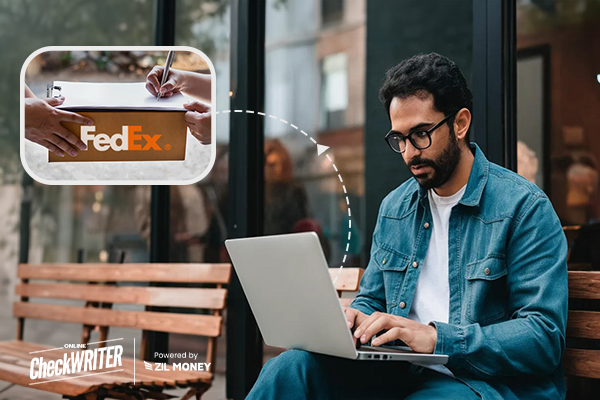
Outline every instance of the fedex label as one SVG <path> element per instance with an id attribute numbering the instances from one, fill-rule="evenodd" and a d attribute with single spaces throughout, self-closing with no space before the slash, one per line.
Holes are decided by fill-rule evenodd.
<path id="1" fill-rule="evenodd" d="M 99 151 L 105 151 L 111 149 L 115 151 L 137 151 L 156 150 L 161 151 L 162 149 L 158 143 L 158 141 L 162 135 L 161 134 L 149 135 L 141 133 L 142 126 L 129 126 L 123 125 L 121 133 L 116 133 L 111 136 L 104 133 L 96 133 L 96 126 L 81 126 L 80 137 L 84 144 L 89 147 L 91 142 L 95 149 Z"/>
<path id="2" fill-rule="evenodd" d="M 78 152 L 76 156 L 65 155 L 61 157 L 49 152 L 48 159 L 50 163 L 59 162 L 128 162 L 151 161 L 181 161 L 186 159 L 187 126 L 184 116 L 186 111 L 163 111 L 159 112 L 137 111 L 91 111 L 74 109 L 69 111 L 76 112 L 93 120 L 94 124 L 90 126 L 84 126 L 71 122 L 62 121 L 62 125 L 86 144 L 87 150 Z"/>

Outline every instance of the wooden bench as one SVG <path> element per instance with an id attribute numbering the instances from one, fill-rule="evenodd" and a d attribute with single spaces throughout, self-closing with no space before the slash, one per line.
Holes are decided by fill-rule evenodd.
<path id="1" fill-rule="evenodd" d="M 21 264 L 18 268 L 18 276 L 21 280 L 14 290 L 21 299 L 13 304 L 13 315 L 18 318 L 17 341 L 0 342 L 0 380 L 60 394 L 65 398 L 90 400 L 107 398 L 128 399 L 165 399 L 175 397 L 162 392 L 165 389 L 179 387 L 190 388 L 182 399 L 198 398 L 211 387 L 216 358 L 216 339 L 220 336 L 223 324 L 221 313 L 225 307 L 227 291 L 223 286 L 230 282 L 231 264 L 43 264 L 39 265 Z M 84 328 L 89 326 L 130 328 L 144 330 L 138 354 L 143 355 L 148 353 L 148 332 L 153 331 L 194 335 L 207 338 L 206 364 L 210 363 L 210 371 L 174 371 L 150 370 L 143 361 L 122 357 L 122 367 L 96 371 L 104 373 L 92 375 L 88 372 L 78 372 L 67 376 L 74 379 L 58 380 L 63 376 L 43 379 L 30 379 L 30 367 L 33 357 L 42 357 L 46 360 L 56 360 L 79 350 L 59 349 L 49 351 L 52 347 L 23 341 L 24 322 L 26 318 L 83 324 Z M 189 314 L 149 311 L 129 311 L 84 306 L 92 303 L 133 304 L 152 307 L 173 307 L 189 309 Z M 47 299 L 65 299 L 82 301 L 81 306 L 48 304 Z M 115 339 L 111 342 L 97 343 L 98 348 L 118 344 L 127 349 L 127 343 Z M 170 287 L 141 286 L 148 283 L 169 283 Z M 29 302 L 30 298 L 46 299 L 45 303 Z M 188 284 L 204 284 L 211 287 L 193 288 Z M 207 309 L 209 314 L 196 314 L 196 309 Z M 112 281 L 117 285 L 103 285 Z M 189 287 L 172 287 L 177 284 Z"/>
<path id="2" fill-rule="evenodd" d="M 579 399 L 597 392 L 600 388 L 600 311 L 587 311 L 591 309 L 599 310 L 600 300 L 600 271 L 568 271 L 570 309 L 568 314 L 567 335 L 567 348 L 563 360 L 563 369 L 568 381 L 569 392 L 568 398 Z M 343 292 L 357 292 L 364 270 L 360 268 L 344 268 L 338 277 L 339 269 L 330 269 L 332 280 L 336 278 L 335 286 L 344 307 L 350 306 L 352 298 L 341 298 Z M 599 380 L 594 383 L 588 381 L 582 382 L 578 378 L 589 378 Z"/>
<path id="3" fill-rule="evenodd" d="M 354 298 L 346 298 L 342 297 L 344 292 L 354 292 L 358 291 L 361 278 L 364 272 L 364 269 L 355 267 L 349 267 L 340 269 L 338 268 L 329 268 L 330 275 L 343 307 L 348 307 Z"/>
<path id="4" fill-rule="evenodd" d="M 592 310 L 599 310 L 600 300 L 600 271 L 568 271 L 569 291 L 569 310 L 567 326 L 567 348 L 563 360 L 563 368 L 568 380 L 568 398 L 578 399 L 596 393 L 600 387 L 600 381 L 592 381 L 580 378 L 588 378 L 600 380 L 600 311 L 588 311 Z"/>

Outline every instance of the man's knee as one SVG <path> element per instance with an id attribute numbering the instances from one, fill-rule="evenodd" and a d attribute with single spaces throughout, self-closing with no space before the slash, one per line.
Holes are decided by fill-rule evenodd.
<path id="1" fill-rule="evenodd" d="M 253 391 L 254 394 L 261 393 L 268 388 L 275 393 L 280 393 L 303 392 L 320 372 L 318 368 L 317 356 L 302 350 L 288 350 L 278 356 L 271 359 L 263 366 L 260 375 Z"/>
<path id="2" fill-rule="evenodd" d="M 305 351 L 297 350 L 289 350 L 270 360 L 264 365 L 257 382 L 250 393 L 247 399 L 277 399 L 281 398 L 292 399 L 321 398 L 323 394 L 314 392 L 315 390 L 319 391 L 326 390 L 325 386 L 322 381 L 323 370 L 319 356 Z"/>
<path id="3" fill-rule="evenodd" d="M 311 370 L 318 367 L 317 355 L 306 351 L 293 349 L 295 350 L 289 350 L 270 360 L 263 367 L 281 373 L 297 373 Z"/>

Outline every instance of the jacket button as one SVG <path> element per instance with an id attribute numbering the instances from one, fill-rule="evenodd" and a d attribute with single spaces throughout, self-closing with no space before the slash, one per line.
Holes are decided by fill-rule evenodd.
<path id="1" fill-rule="evenodd" d="M 413 267 L 416 268 L 418 267 L 418 264 L 415 260 L 412 264 Z"/>
<path id="2" fill-rule="evenodd" d="M 400 307 L 400 308 L 404 309 L 406 306 L 406 304 L 403 300 L 402 303 L 401 301 L 399 305 Z"/>
<path id="3" fill-rule="evenodd" d="M 491 271 L 490 270 L 489 268 L 485 268 L 484 270 L 484 274 L 489 275 Z"/>
<path id="4" fill-rule="evenodd" d="M 425 230 L 426 229 L 429 228 L 430 225 L 427 221 L 424 225 Z"/>
<path id="5" fill-rule="evenodd" d="M 382 262 L 382 264 L 385 264 L 386 263 L 386 259 L 383 259 Z"/>

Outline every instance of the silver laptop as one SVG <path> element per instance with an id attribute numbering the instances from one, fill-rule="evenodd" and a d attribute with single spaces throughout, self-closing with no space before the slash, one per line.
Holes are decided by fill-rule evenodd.
<path id="1" fill-rule="evenodd" d="M 315 232 L 301 233 L 227 240 L 225 244 L 240 282 L 266 344 L 273 346 L 291 349 L 300 349 L 323 354 L 351 359 L 366 360 L 401 360 L 423 365 L 446 364 L 448 357 L 444 355 L 414 353 L 409 347 L 379 347 L 363 346 L 357 350 L 330 275 L 328 265 Z"/>

